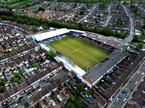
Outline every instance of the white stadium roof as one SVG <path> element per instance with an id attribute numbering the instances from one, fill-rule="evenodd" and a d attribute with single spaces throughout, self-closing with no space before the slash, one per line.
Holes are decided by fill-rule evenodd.
<path id="1" fill-rule="evenodd" d="M 85 34 L 85 32 L 83 31 L 78 30 L 70 29 L 71 32 L 73 32 Z"/>
<path id="2" fill-rule="evenodd" d="M 65 34 L 71 32 L 73 32 L 85 34 L 85 32 L 83 31 L 76 30 L 63 28 L 62 29 L 58 29 L 56 30 L 43 33 L 39 33 L 35 35 L 33 35 L 33 38 L 37 39 L 36 40 L 36 41 L 40 41 L 51 38 L 57 36 Z"/>
<path id="3" fill-rule="evenodd" d="M 40 41 L 50 38 L 61 35 L 65 34 L 70 32 L 71 31 L 65 28 L 62 29 L 58 29 L 53 31 L 42 33 L 37 34 L 33 36 L 37 41 Z"/>

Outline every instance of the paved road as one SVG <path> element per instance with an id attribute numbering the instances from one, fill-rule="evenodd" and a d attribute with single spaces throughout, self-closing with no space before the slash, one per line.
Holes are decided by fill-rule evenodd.
<path id="1" fill-rule="evenodd" d="M 135 90 L 138 86 L 142 79 L 143 79 L 145 70 L 145 63 L 143 63 L 143 64 L 131 77 L 125 85 L 121 88 L 120 87 L 120 92 L 114 97 L 112 102 L 109 104 L 107 108 L 123 108 L 127 103 L 130 97 L 131 97 Z"/>
<path id="2" fill-rule="evenodd" d="M 112 17 L 113 16 L 109 15 L 108 14 L 107 19 L 104 24 L 103 27 L 106 27 L 109 23 Z"/>
<path id="3" fill-rule="evenodd" d="M 68 17 L 72 15 L 76 15 L 75 14 L 74 12 L 81 8 L 83 5 L 82 5 L 74 9 L 73 10 L 73 11 L 60 17 L 59 16 L 58 20 L 62 20 L 63 18 Z M 73 5 L 71 4 L 67 6 L 68 9 L 70 5 Z"/>
<path id="4" fill-rule="evenodd" d="M 73 10 L 75 11 L 73 12 L 78 12 L 78 10 L 79 10 L 84 6 L 86 5 L 82 4 Z"/>
<path id="5" fill-rule="evenodd" d="M 26 35 L 27 33 L 27 31 L 17 26 L 11 22 L 9 21 L 0 21 L 0 25 L 2 26 L 6 26 L 11 27 L 21 32 L 21 34 Z"/>
<path id="6" fill-rule="evenodd" d="M 104 27 L 106 27 L 109 23 L 112 17 L 111 12 L 112 4 L 109 4 L 108 9 L 108 15 L 106 20 L 103 26 Z"/>
<path id="7" fill-rule="evenodd" d="M 125 7 L 127 6 L 125 6 L 122 4 L 121 4 L 126 13 L 126 14 L 129 18 L 130 24 L 130 31 L 129 36 L 124 39 L 124 40 L 126 43 L 130 43 L 133 39 L 134 33 L 134 29 L 133 18 L 130 14 L 128 8 Z"/>
<path id="8" fill-rule="evenodd" d="M 94 5 L 91 9 L 91 10 L 88 14 L 78 21 L 76 22 L 79 23 L 88 18 L 93 12 L 97 7 L 97 5 Z"/>
<path id="9" fill-rule="evenodd" d="M 145 12 L 145 9 L 140 6 L 137 7 L 139 8 L 143 11 Z"/>
<path id="10" fill-rule="evenodd" d="M 65 71 L 61 71 L 61 72 L 54 75 L 55 76 L 49 77 L 47 76 L 43 77 L 43 79 L 38 80 L 40 81 L 36 81 L 38 82 L 33 85 L 37 86 L 36 89 L 29 94 L 24 95 L 21 99 L 22 100 L 21 103 L 17 101 L 19 100 L 17 98 L 16 100 L 15 98 L 14 103 L 18 103 L 20 104 L 14 104 L 13 103 L 12 108 L 16 107 L 14 108 L 22 108 L 24 107 L 20 107 L 20 105 L 25 106 L 23 105 L 25 101 L 26 102 L 27 102 L 31 105 L 33 103 L 32 100 L 32 94 L 33 96 L 36 92 L 37 91 L 41 90 L 44 86 L 45 87 L 49 86 L 48 89 L 50 89 L 50 93 L 52 88 L 53 89 L 56 87 L 52 85 L 49 85 L 52 83 L 49 81 L 59 79 L 65 78 L 63 77 L 67 74 L 66 73 Z M 48 81 L 46 83 L 42 81 Z M 48 93 L 49 95 L 49 92 Z"/>

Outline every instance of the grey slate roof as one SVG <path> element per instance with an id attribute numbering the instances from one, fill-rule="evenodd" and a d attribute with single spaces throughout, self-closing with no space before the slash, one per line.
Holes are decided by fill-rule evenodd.
<path id="1" fill-rule="evenodd" d="M 109 56 L 103 61 L 99 64 L 90 69 L 89 72 L 84 76 L 87 76 L 87 78 L 90 82 L 92 84 L 96 82 L 101 78 L 102 78 L 104 74 L 105 74 L 111 69 L 118 63 L 120 62 L 118 61 L 120 61 L 126 56 L 127 52 L 119 50 L 114 50 L 116 51 L 112 52 L 113 53 Z"/>

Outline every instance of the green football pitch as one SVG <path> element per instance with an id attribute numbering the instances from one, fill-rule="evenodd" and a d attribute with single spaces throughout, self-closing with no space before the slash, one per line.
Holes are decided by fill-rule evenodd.
<path id="1" fill-rule="evenodd" d="M 106 57 L 110 54 L 110 53 L 100 48 L 98 48 L 85 41 L 80 39 L 81 38 L 74 37 L 70 36 L 72 37 L 67 36 L 69 37 L 66 37 L 58 41 L 57 41 L 50 43 L 50 47 L 51 46 L 55 49 L 59 51 L 70 59 L 77 65 L 81 67 L 82 69 L 87 70 L 89 69 L 100 62 Z"/>

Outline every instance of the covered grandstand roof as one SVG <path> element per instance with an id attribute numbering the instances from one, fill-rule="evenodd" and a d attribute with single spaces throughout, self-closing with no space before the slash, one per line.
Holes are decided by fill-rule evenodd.
<path id="1" fill-rule="evenodd" d="M 70 29 L 71 32 L 73 32 L 85 34 L 85 31 L 75 30 L 74 29 Z"/>
<path id="2" fill-rule="evenodd" d="M 90 84 L 95 85 L 103 76 L 105 74 L 112 68 L 114 67 L 112 66 L 114 66 L 121 60 L 126 56 L 126 52 L 118 50 L 115 50 L 108 58 L 107 60 L 101 63 L 89 70 L 89 71 L 84 77 Z"/>
<path id="3" fill-rule="evenodd" d="M 65 28 L 62 29 L 58 29 L 53 31 L 42 33 L 37 34 L 33 36 L 37 41 L 40 41 L 50 38 L 61 35 L 65 34 L 70 32 L 71 31 Z"/>
<path id="4" fill-rule="evenodd" d="M 67 69 L 69 69 L 74 72 L 78 75 L 82 77 L 82 76 L 86 74 L 86 72 L 82 69 L 76 65 L 75 64 L 71 64 L 68 60 L 65 59 L 67 58 L 59 57 L 58 56 L 56 57 L 55 58 L 61 61 Z"/>
<path id="5" fill-rule="evenodd" d="M 78 33 L 85 34 L 85 32 L 83 31 L 76 30 L 63 28 L 62 29 L 58 29 L 56 30 L 43 33 L 40 33 L 33 36 L 34 39 L 35 37 L 36 41 L 42 41 L 46 39 L 53 38 L 53 37 L 61 35 L 66 34 L 70 32 Z"/>

